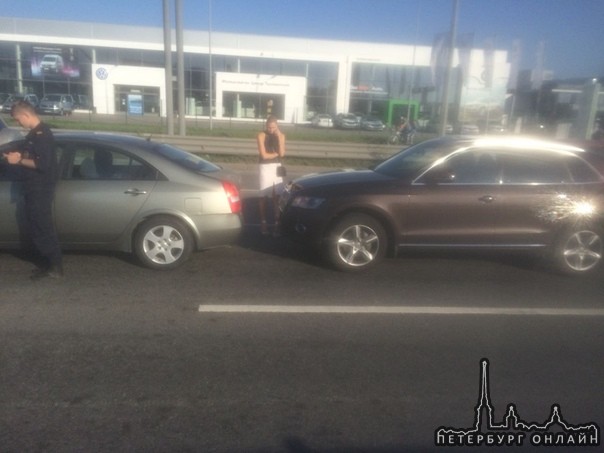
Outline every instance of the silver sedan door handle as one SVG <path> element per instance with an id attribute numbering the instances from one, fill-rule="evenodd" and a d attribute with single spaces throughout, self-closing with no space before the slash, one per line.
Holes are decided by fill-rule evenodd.
<path id="1" fill-rule="evenodd" d="M 125 194 L 138 195 L 142 195 L 147 194 L 147 191 L 134 188 L 135 189 L 129 189 L 124 192 Z"/>
<path id="2" fill-rule="evenodd" d="M 491 203 L 496 199 L 492 196 L 490 195 L 487 195 L 480 197 L 478 200 L 483 203 Z"/>

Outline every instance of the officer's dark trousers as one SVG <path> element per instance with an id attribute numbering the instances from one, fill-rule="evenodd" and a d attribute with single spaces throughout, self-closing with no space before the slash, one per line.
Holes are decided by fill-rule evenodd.
<path id="1" fill-rule="evenodd" d="M 52 208 L 54 195 L 54 189 L 51 187 L 41 187 L 27 190 L 25 194 L 25 210 L 29 234 L 33 243 L 39 252 L 41 256 L 47 260 L 47 264 L 51 266 L 61 266 L 62 262 L 62 257 L 59 245 L 53 218 Z"/>

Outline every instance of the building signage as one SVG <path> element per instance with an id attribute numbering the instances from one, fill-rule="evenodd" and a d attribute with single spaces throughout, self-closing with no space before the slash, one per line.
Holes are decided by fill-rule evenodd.
<path id="1" fill-rule="evenodd" d="M 128 114 L 133 115 L 143 115 L 144 108 L 143 107 L 143 98 L 142 94 L 130 93 L 127 97 L 127 104 Z"/>
<path id="2" fill-rule="evenodd" d="M 37 78 L 52 78 L 57 79 L 76 78 L 80 78 L 80 69 L 77 61 L 75 51 L 73 47 L 65 48 L 61 47 L 39 46 L 33 46 L 32 50 L 31 65 L 32 77 Z"/>
<path id="3" fill-rule="evenodd" d="M 95 72 L 96 77 L 100 80 L 105 80 L 108 78 L 109 74 L 108 70 L 107 69 L 103 67 L 99 67 Z"/>
<path id="4" fill-rule="evenodd" d="M 255 89 L 262 90 L 266 88 L 288 88 L 292 85 L 286 80 L 275 80 L 275 76 L 260 76 L 255 79 L 251 78 L 247 78 L 247 79 L 223 77 L 220 81 L 225 89 L 238 90 L 248 92 Z"/>

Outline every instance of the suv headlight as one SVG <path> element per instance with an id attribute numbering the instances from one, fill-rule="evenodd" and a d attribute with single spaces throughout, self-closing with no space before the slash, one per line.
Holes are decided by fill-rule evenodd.
<path id="1" fill-rule="evenodd" d="M 325 198 L 314 197 L 302 196 L 295 196 L 292 201 L 291 206 L 296 207 L 307 209 L 316 209 L 320 207 L 324 202 Z"/>

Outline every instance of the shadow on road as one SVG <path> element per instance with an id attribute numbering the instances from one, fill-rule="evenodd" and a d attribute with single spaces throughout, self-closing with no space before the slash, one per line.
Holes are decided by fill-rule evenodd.
<path id="1" fill-rule="evenodd" d="M 423 250 L 406 249 L 398 252 L 398 260 L 408 259 L 417 262 L 433 260 L 443 260 L 450 261 L 452 266 L 466 262 L 479 261 L 498 263 L 510 267 L 532 272 L 543 273 L 557 272 L 547 262 L 543 254 L 511 250 L 507 252 L 469 249 L 465 250 L 456 249 L 452 250 L 443 249 Z M 245 198 L 243 206 L 244 227 L 240 243 L 242 247 L 276 256 L 287 257 L 309 264 L 322 267 L 326 266 L 318 252 L 307 246 L 293 242 L 281 237 L 263 236 L 260 231 L 260 226 L 258 210 L 258 197 Z M 274 214 L 269 210 L 266 217 L 271 220 Z"/>
<path id="2" fill-rule="evenodd" d="M 276 256 L 294 259 L 315 266 L 324 266 L 319 254 L 307 246 L 296 243 L 278 235 L 273 235 L 274 227 L 269 220 L 269 235 L 264 235 L 261 233 L 260 226 L 258 205 L 259 197 L 249 197 L 244 200 L 243 207 L 243 228 L 239 243 L 244 248 L 271 255 Z M 267 205 L 267 219 L 273 219 L 274 215 L 269 202 Z"/>
<path id="3" fill-rule="evenodd" d="M 311 265 L 321 267 L 325 266 L 319 254 L 308 247 L 294 242 L 282 237 L 275 237 L 271 234 L 265 236 L 261 234 L 259 225 L 245 225 L 242 232 L 239 242 L 241 247 L 265 254 L 291 259 Z"/>

